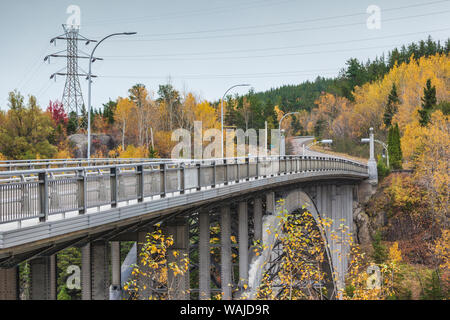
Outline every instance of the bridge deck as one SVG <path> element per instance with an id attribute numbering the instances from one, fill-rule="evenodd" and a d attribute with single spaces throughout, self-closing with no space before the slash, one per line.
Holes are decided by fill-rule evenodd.
<path id="1" fill-rule="evenodd" d="M 5 249 L 32 242 L 84 231 L 109 224 L 120 223 L 152 215 L 161 216 L 164 212 L 196 205 L 254 191 L 259 189 L 311 179 L 331 179 L 340 178 L 363 179 L 367 178 L 367 167 L 358 163 L 341 159 L 320 157 L 282 156 L 276 157 L 198 161 L 152 162 L 89 167 L 60 168 L 41 170 L 32 170 L 0 172 L 0 254 Z"/>

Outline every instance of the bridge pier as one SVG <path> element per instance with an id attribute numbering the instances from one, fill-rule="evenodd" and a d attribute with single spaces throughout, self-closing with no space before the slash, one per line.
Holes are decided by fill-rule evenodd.
<path id="1" fill-rule="evenodd" d="M 248 255 L 248 245 L 249 241 L 248 226 L 248 207 L 246 201 L 241 201 L 238 205 L 238 221 L 239 225 L 238 228 L 239 250 L 239 286 L 242 291 L 244 286 L 248 285 L 248 270 L 249 266 Z"/>
<path id="2" fill-rule="evenodd" d="M 221 222 L 220 226 L 221 232 L 221 288 L 223 293 L 222 298 L 224 300 L 232 300 L 232 271 L 231 230 L 231 214 L 229 206 L 223 206 L 221 209 Z"/>
<path id="3" fill-rule="evenodd" d="M 255 241 L 259 241 L 261 243 L 262 239 L 263 225 L 262 226 L 263 217 L 263 213 L 262 200 L 259 196 L 254 199 L 254 212 L 253 216 L 254 224 L 254 239 Z"/>
<path id="4" fill-rule="evenodd" d="M 205 211 L 199 212 L 199 300 L 208 300 L 211 298 L 210 281 L 211 276 L 210 274 L 211 270 L 210 257 L 210 219 L 209 212 Z"/>
<path id="5" fill-rule="evenodd" d="M 189 227 L 187 219 L 181 218 L 183 219 L 178 218 L 173 221 L 169 222 L 166 228 L 165 233 L 173 236 L 174 244 L 168 251 L 168 262 L 176 262 L 179 266 L 183 265 L 182 259 L 189 254 Z M 174 276 L 170 270 L 168 273 L 168 285 L 169 295 L 171 300 L 186 300 L 190 298 L 189 290 L 190 288 L 190 283 L 189 270 L 183 275 Z M 178 253 L 177 257 L 173 256 L 175 251 Z"/>
<path id="6" fill-rule="evenodd" d="M 85 245 L 82 249 L 82 300 L 108 300 L 109 296 L 109 272 L 108 249 L 108 243 L 105 241 L 98 240 Z"/>
<path id="7" fill-rule="evenodd" d="M 35 258 L 30 261 L 30 300 L 57 300 L 56 261 L 56 255 L 51 255 L 53 256 L 48 256 Z"/>
<path id="8" fill-rule="evenodd" d="M 120 243 L 121 242 L 117 241 L 110 242 L 111 252 L 111 284 L 109 294 L 109 300 L 121 300 L 122 296 L 121 277 L 120 251 Z"/>
<path id="9" fill-rule="evenodd" d="M 0 300 L 19 300 L 19 277 L 18 266 L 11 268 L 4 269 L 6 268 L 0 268 Z"/>
<path id="10" fill-rule="evenodd" d="M 275 209 L 276 205 L 275 198 L 275 193 L 273 192 L 269 192 L 267 193 L 266 194 L 266 213 L 270 215 L 276 214 L 275 213 Z"/>

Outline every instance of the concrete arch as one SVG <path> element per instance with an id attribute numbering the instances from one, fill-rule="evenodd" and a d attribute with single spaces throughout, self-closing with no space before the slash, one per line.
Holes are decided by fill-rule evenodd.
<path id="1" fill-rule="evenodd" d="M 283 203 L 277 203 L 275 213 L 271 215 L 264 216 L 263 221 L 263 241 L 265 248 L 260 256 L 253 258 L 250 264 L 249 271 L 249 289 L 242 295 L 249 299 L 256 299 L 257 288 L 259 287 L 263 277 L 269 266 L 267 262 L 277 254 L 273 250 L 276 244 L 275 232 L 281 232 L 281 216 L 285 209 L 289 213 L 293 213 L 304 208 L 310 212 L 318 226 L 321 215 L 315 203 L 310 195 L 305 191 L 301 189 L 297 189 L 286 192 L 280 199 L 284 199 Z M 330 252 L 330 247 L 328 246 L 329 236 L 325 234 L 323 229 L 318 227 L 324 240 L 326 256 L 325 259 L 325 269 L 331 281 L 327 287 L 329 294 L 328 298 L 332 299 L 336 297 L 336 292 L 338 285 L 335 280 L 334 274 L 335 264 L 332 260 L 333 256 Z M 270 234 L 267 230 L 271 230 Z"/>

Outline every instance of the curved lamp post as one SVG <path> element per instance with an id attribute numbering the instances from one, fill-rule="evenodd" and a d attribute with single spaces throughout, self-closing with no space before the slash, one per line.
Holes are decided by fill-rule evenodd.
<path id="1" fill-rule="evenodd" d="M 247 87 L 251 85 L 249 84 L 238 84 L 230 87 L 224 94 L 221 101 L 221 154 L 222 160 L 224 157 L 224 136 L 223 132 L 224 126 L 224 122 L 223 105 L 223 101 L 227 93 L 232 89 L 236 87 Z"/>
<path id="2" fill-rule="evenodd" d="M 89 61 L 88 83 L 88 111 L 87 109 L 88 115 L 88 135 L 87 140 L 88 138 L 87 158 L 90 159 L 91 139 L 91 123 L 90 125 L 91 119 L 91 77 L 92 79 L 91 66 L 92 62 L 96 60 L 97 59 L 93 59 L 93 56 L 96 49 L 103 41 L 111 37 L 121 35 L 133 35 L 137 33 L 138 32 L 123 32 L 121 33 L 114 33 L 107 36 L 102 39 L 96 44 L 91 53 Z M 90 43 L 89 42 L 88 40 L 86 44 Z"/>

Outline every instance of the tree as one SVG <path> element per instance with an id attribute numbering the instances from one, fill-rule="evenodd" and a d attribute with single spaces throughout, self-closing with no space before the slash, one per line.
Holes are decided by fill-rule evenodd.
<path id="1" fill-rule="evenodd" d="M 388 97 L 388 101 L 385 108 L 384 119 L 384 123 L 388 129 L 391 125 L 392 119 L 395 114 L 397 113 L 398 109 L 398 105 L 400 104 L 400 100 L 397 93 L 397 89 L 395 83 L 394 83 Z"/>
<path id="2" fill-rule="evenodd" d="M 183 296 L 189 292 L 182 292 L 182 278 L 187 276 L 189 269 L 189 259 L 188 254 L 174 248 L 174 241 L 173 236 L 166 236 L 158 225 L 158 229 L 146 235 L 146 240 L 142 244 L 142 248 L 138 258 L 139 264 L 134 267 L 132 273 L 132 279 L 124 286 L 124 290 L 129 293 L 131 299 L 154 299 L 169 300 L 178 297 Z"/>
<path id="3" fill-rule="evenodd" d="M 398 124 L 396 123 L 395 125 L 390 127 L 389 129 L 388 138 L 388 148 L 389 160 L 389 164 L 392 169 L 401 169 L 402 167 L 402 155 L 400 135 Z"/>
<path id="4" fill-rule="evenodd" d="M 52 136 L 54 132 L 51 118 L 49 114 L 43 112 L 36 103 L 36 98 L 30 95 L 26 106 L 24 103 L 24 98 L 19 92 L 15 91 L 9 93 L 9 109 L 4 120 L 4 124 L 0 128 L 0 152 L 10 159 L 33 159 L 39 157 L 51 158 L 56 152 L 57 148 L 50 144 L 49 140 Z"/>
<path id="5" fill-rule="evenodd" d="M 127 128 L 127 124 L 132 114 L 132 109 L 134 108 L 134 104 L 133 103 L 130 99 L 126 98 L 119 98 L 114 116 L 115 121 L 121 126 L 122 140 L 122 150 L 125 150 L 125 136 Z"/>
<path id="6" fill-rule="evenodd" d="M 431 79 L 427 79 L 426 85 L 424 89 L 424 94 L 422 98 L 421 97 L 422 105 L 422 109 L 419 109 L 418 112 L 420 117 L 419 122 L 422 127 L 423 127 L 427 126 L 430 121 L 430 114 L 431 110 L 435 107 L 437 103 L 436 94 L 436 87 L 431 85 Z"/>

